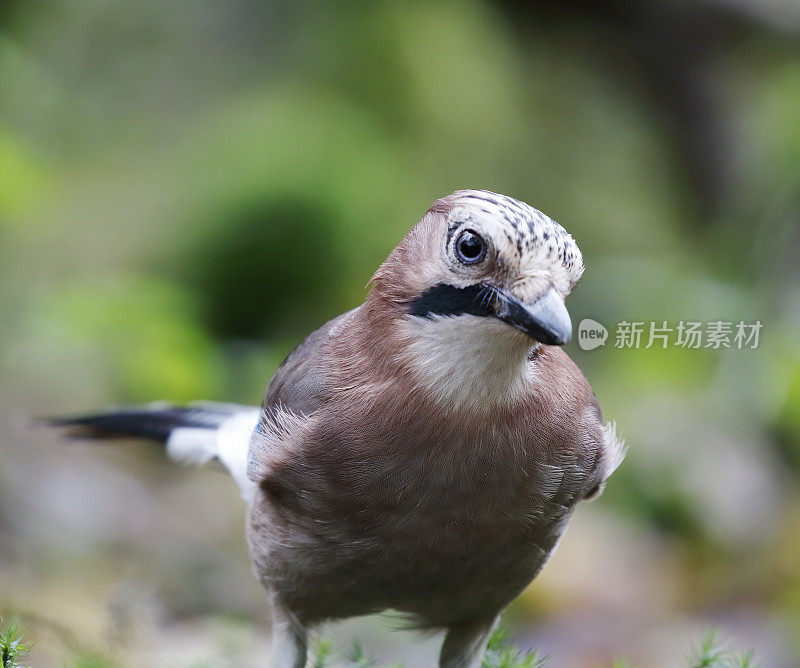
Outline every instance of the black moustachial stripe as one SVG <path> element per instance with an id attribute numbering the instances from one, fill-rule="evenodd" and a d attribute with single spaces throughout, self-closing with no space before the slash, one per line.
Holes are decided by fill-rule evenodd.
<path id="1" fill-rule="evenodd" d="M 488 316 L 493 314 L 490 288 L 484 285 L 476 284 L 461 288 L 445 284 L 438 284 L 422 293 L 411 302 L 409 308 L 409 315 L 424 317 L 431 317 L 435 315 L 452 316 L 467 314 L 479 316 Z"/>

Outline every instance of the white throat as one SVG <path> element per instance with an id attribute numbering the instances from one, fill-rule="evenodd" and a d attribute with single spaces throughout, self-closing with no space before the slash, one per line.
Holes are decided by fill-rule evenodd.
<path id="1" fill-rule="evenodd" d="M 403 354 L 413 371 L 418 384 L 426 389 L 435 400 L 454 409 L 493 406 L 509 406 L 516 403 L 524 396 L 530 385 L 533 368 L 527 358 L 533 342 L 525 335 L 495 318 L 465 314 L 457 316 L 406 317 L 402 325 L 405 344 Z"/>

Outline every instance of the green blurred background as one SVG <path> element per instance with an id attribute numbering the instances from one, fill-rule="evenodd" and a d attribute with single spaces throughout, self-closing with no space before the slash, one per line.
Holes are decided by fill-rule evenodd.
<path id="1" fill-rule="evenodd" d="M 486 188 L 516 196 L 549 213 L 574 234 L 588 269 L 569 302 L 574 322 L 591 317 L 613 330 L 608 345 L 589 352 L 567 345 L 631 447 L 628 457 L 599 502 L 582 505 L 551 564 L 506 615 L 517 644 L 551 654 L 553 666 L 609 666 L 615 656 L 645 668 L 684 665 L 687 649 L 711 626 L 739 647 L 753 647 L 763 667 L 800 666 L 800 60 L 800 4 L 777 0 L 441 1 L 292 3 L 208 0 L 0 0 L 0 615 L 19 615 L 35 648 L 31 666 L 257 666 L 263 664 L 269 608 L 249 569 L 243 537 L 243 507 L 233 484 L 217 471 L 178 469 L 146 445 L 68 445 L 30 424 L 34 417 L 138 401 L 214 399 L 256 404 L 279 361 L 306 332 L 362 301 L 370 274 L 434 199 L 462 187 Z M 616 321 L 762 320 L 761 342 L 757 350 L 619 350 L 612 345 Z M 435 654 L 435 641 L 390 632 L 381 620 L 363 620 L 326 631 L 343 641 L 356 636 L 382 660 L 427 665 Z"/>

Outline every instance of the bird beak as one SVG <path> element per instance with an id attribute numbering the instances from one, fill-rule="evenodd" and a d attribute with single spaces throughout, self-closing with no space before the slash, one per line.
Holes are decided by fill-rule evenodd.
<path id="1" fill-rule="evenodd" d="M 563 299 L 554 287 L 550 287 L 543 295 L 530 305 L 524 303 L 509 292 L 502 289 L 495 289 L 495 316 L 501 320 L 511 325 L 539 342 L 550 345 L 563 345 L 571 339 L 571 320 Z"/>

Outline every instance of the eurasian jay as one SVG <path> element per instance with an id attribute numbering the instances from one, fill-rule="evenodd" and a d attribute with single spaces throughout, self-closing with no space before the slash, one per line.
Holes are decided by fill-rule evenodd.
<path id="1" fill-rule="evenodd" d="M 268 595 L 273 610 L 272 668 L 300 668 L 306 664 L 307 629 L 320 622 L 390 609 L 403 613 L 419 628 L 445 630 L 440 667 L 479 667 L 488 635 L 500 613 L 535 578 L 555 548 L 578 501 L 596 496 L 625 454 L 612 423 L 604 426 L 596 397 L 582 373 L 560 347 L 571 338 L 571 321 L 563 301 L 583 273 L 582 256 L 572 237 L 558 223 L 523 202 L 487 191 L 463 190 L 436 201 L 375 273 L 365 303 L 321 326 L 292 351 L 274 375 L 261 408 L 208 402 L 177 408 L 158 404 L 54 421 L 74 434 L 98 438 L 129 436 L 161 441 L 172 458 L 198 464 L 216 457 L 232 474 L 248 503 L 247 539 L 255 571 Z"/>

